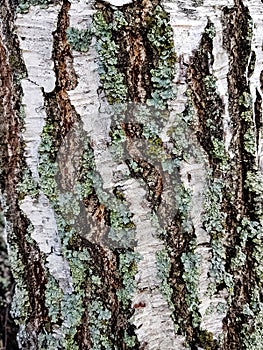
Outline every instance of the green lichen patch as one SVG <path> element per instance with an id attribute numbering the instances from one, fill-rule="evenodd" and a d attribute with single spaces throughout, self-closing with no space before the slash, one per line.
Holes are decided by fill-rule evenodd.
<path id="1" fill-rule="evenodd" d="M 156 254 L 156 261 L 157 271 L 158 269 L 157 275 L 160 281 L 160 289 L 166 300 L 172 312 L 175 310 L 174 306 L 172 302 L 172 292 L 173 294 L 172 288 L 169 282 L 169 278 L 171 271 L 171 265 L 170 258 L 168 252 L 164 249 L 159 251 Z"/>
<path id="2" fill-rule="evenodd" d="M 92 25 L 93 31 L 96 36 L 97 40 L 97 47 L 98 53 L 100 57 L 100 64 L 99 68 L 100 78 L 109 102 L 110 104 L 121 103 L 126 101 L 127 95 L 127 88 L 125 84 L 124 76 L 117 68 L 117 64 L 118 46 L 115 42 L 113 38 L 112 31 L 112 24 L 107 22 L 104 16 L 102 11 L 97 11 L 94 16 Z"/>
<path id="3" fill-rule="evenodd" d="M 103 307 L 103 303 L 99 300 L 93 300 L 89 308 L 89 317 L 91 337 L 92 345 L 91 349 L 97 349 L 101 348 L 105 349 L 110 350 L 115 348 L 109 338 L 109 330 L 111 315 L 111 311 Z"/>
<path id="4" fill-rule="evenodd" d="M 190 157 L 194 157 L 196 159 L 200 158 L 200 155 L 198 154 L 195 141 L 193 137 L 195 128 L 196 120 L 196 113 L 191 98 L 191 94 L 189 89 L 186 93 L 187 101 L 185 108 L 183 112 L 175 115 L 174 121 L 172 126 L 168 130 L 167 134 L 170 138 L 170 141 L 173 147 L 171 148 L 170 153 L 171 156 L 177 164 L 179 166 L 182 160 L 188 161 Z"/>
<path id="5" fill-rule="evenodd" d="M 198 292 L 197 288 L 199 279 L 200 271 L 200 256 L 192 252 L 182 253 L 181 259 L 183 263 L 184 272 L 182 276 L 185 282 L 188 292 L 186 296 L 186 301 L 191 312 L 192 318 L 192 324 L 194 328 L 200 327 L 201 316 L 198 307 L 199 303 L 198 296 Z"/>
<path id="6" fill-rule="evenodd" d="M 161 110 L 166 109 L 168 100 L 172 98 L 173 94 L 171 80 L 173 79 L 176 56 L 174 52 L 173 39 L 173 33 L 169 21 L 168 15 L 160 5 L 156 6 L 152 5 L 144 8 L 144 5 L 139 3 L 128 7 L 123 10 L 100 5 L 98 10 L 93 19 L 93 31 L 97 39 L 97 47 L 100 58 L 100 78 L 110 104 L 116 103 L 129 102 L 127 101 L 145 103 L 147 99 L 147 104 Z"/>
<path id="7" fill-rule="evenodd" d="M 27 13 L 29 12 L 30 6 L 36 6 L 38 5 L 44 8 L 45 8 L 49 5 L 56 4 L 58 3 L 58 0 L 19 0 L 18 3 L 17 8 L 17 12 L 22 14 Z"/>
<path id="8" fill-rule="evenodd" d="M 12 267 L 12 273 L 16 282 L 16 287 L 14 296 L 12 302 L 11 313 L 15 320 L 19 320 L 19 324 L 23 324 L 25 325 L 27 321 L 31 311 L 31 307 L 29 297 L 29 295 L 26 283 L 21 277 L 25 275 L 25 266 L 21 262 L 23 259 L 19 252 L 19 248 L 17 245 L 13 244 L 9 253 L 9 257 L 10 263 Z"/>
<path id="9" fill-rule="evenodd" d="M 61 154 L 54 158 L 55 154 L 64 150 L 63 144 L 72 146 L 70 134 L 64 139 L 61 147 L 59 148 L 57 137 L 57 120 L 49 118 L 43 133 L 43 142 L 40 147 L 40 168 L 41 188 L 49 198 L 55 209 L 57 225 L 62 244 L 61 250 L 64 258 L 68 261 L 74 289 L 73 296 L 62 293 L 57 284 L 52 279 L 47 282 L 52 284 L 52 294 L 59 296 L 56 305 L 49 302 L 48 307 L 49 315 L 53 321 L 49 323 L 50 330 L 41 339 L 43 346 L 55 346 L 56 340 L 53 334 L 57 323 L 62 323 L 62 336 L 59 342 L 60 346 L 70 349 L 77 349 L 84 333 L 86 335 L 85 342 L 89 343 L 92 348 L 96 349 L 101 346 L 111 349 L 116 347 L 119 343 L 123 342 L 124 332 L 127 328 L 123 308 L 113 299 L 117 297 L 116 286 L 121 282 L 109 279 L 108 275 L 110 271 L 114 280 L 114 264 L 110 270 L 103 259 L 106 259 L 104 250 L 95 245 L 87 229 L 85 215 L 87 218 L 94 217 L 91 221 L 95 226 L 99 223 L 100 227 L 96 232 L 103 235 L 98 243 L 105 244 L 108 248 L 111 241 L 113 248 L 122 244 L 130 246 L 133 239 L 132 232 L 134 228 L 129 211 L 123 199 L 109 194 L 103 190 L 100 176 L 96 173 L 93 153 L 86 135 L 81 128 L 73 134 L 73 140 L 78 139 L 78 143 L 75 148 L 71 149 L 71 154 L 76 154 L 75 172 L 70 180 L 64 181 L 66 172 L 59 173 L 62 163 L 65 169 L 65 160 Z M 125 319 L 114 335 L 109 335 L 116 313 Z M 110 300 L 105 300 L 105 288 L 112 291 Z M 98 210 L 105 210 L 105 216 L 98 221 L 97 216 L 101 215 Z M 46 187 L 47 180 L 54 184 L 52 191 Z M 109 225 L 109 232 L 105 236 L 106 230 L 106 219 Z M 76 305 L 74 312 L 69 309 L 72 304 Z M 102 310 L 108 310 L 108 318 L 103 314 Z M 47 289 L 46 298 L 50 300 Z M 46 167 L 52 171 L 43 171 Z M 45 164 L 42 168 L 42 159 Z M 90 300 L 94 301 L 91 307 Z"/>
<path id="10" fill-rule="evenodd" d="M 117 295 L 119 300 L 122 304 L 124 308 L 128 308 L 129 305 L 130 307 L 131 300 L 131 296 L 135 289 L 136 288 L 135 279 L 134 279 L 137 272 L 137 265 L 140 259 L 141 259 L 140 255 L 131 251 L 127 250 L 126 252 L 122 253 L 120 253 L 118 258 L 119 260 L 118 268 L 120 276 L 121 276 L 122 280 L 123 287 L 121 289 L 117 290 Z"/>
<path id="11" fill-rule="evenodd" d="M 67 40 L 68 42 L 72 48 L 74 50 L 82 52 L 87 52 L 91 43 L 92 35 L 91 36 L 91 31 L 88 27 L 88 29 L 79 29 L 71 27 L 69 28 L 68 28 L 66 32 L 67 36 Z"/>
<path id="12" fill-rule="evenodd" d="M 169 21 L 169 17 L 162 7 L 158 5 L 149 19 L 149 26 L 147 29 L 147 38 L 156 54 L 156 66 L 150 70 L 153 89 L 151 94 L 151 98 L 147 100 L 147 104 L 161 110 L 167 108 L 167 102 L 174 97 L 174 94 L 172 82 L 175 72 L 175 64 L 177 60 L 174 48 L 173 31 Z"/>
<path id="13" fill-rule="evenodd" d="M 32 197 L 36 197 L 39 193 L 39 187 L 36 181 L 33 179 L 31 171 L 27 168 L 25 168 L 24 172 L 23 172 L 21 181 L 18 183 L 17 187 L 17 191 L 19 195 L 19 199 L 22 200 L 23 200 L 26 195 L 30 195 Z"/>

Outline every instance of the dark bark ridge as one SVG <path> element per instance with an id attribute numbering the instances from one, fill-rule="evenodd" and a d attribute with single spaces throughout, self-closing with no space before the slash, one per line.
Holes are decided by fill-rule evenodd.
<path id="1" fill-rule="evenodd" d="M 14 32 L 14 4 L 10 2 L 1 3 L 1 10 L 0 14 L 3 21 L 3 29 L 0 46 L 1 54 L 1 66 L 0 71 L 2 84 L 1 91 L 1 123 L 1 171 L 1 190 L 6 202 L 7 209 L 5 213 L 8 227 L 8 235 L 9 255 L 12 272 L 16 284 L 15 289 L 16 296 L 12 306 L 12 314 L 16 319 L 25 324 L 23 329 L 24 337 L 19 337 L 21 348 L 37 348 L 37 334 L 42 328 L 42 322 L 46 319 L 47 313 L 43 297 L 45 281 L 46 281 L 41 253 L 36 245 L 28 239 L 30 223 L 19 208 L 20 193 L 18 185 L 22 177 L 23 171 L 26 167 L 23 155 L 23 142 L 19 135 L 23 127 L 22 109 L 21 100 L 22 94 L 19 80 L 26 75 L 25 68 L 20 51 L 17 37 Z M 6 332 L 6 338 L 3 342 L 6 349 L 17 349 L 16 336 L 17 329 L 14 324 L 9 314 Z M 26 334 L 30 334 L 29 341 Z"/>
<path id="2" fill-rule="evenodd" d="M 226 209 L 228 213 L 226 221 L 230 232 L 227 243 L 227 256 L 237 256 L 240 249 L 246 255 L 246 259 L 241 269 L 237 269 L 233 264 L 227 264 L 226 269 L 233 275 L 235 282 L 233 297 L 225 322 L 226 335 L 225 340 L 225 349 L 231 343 L 233 349 L 238 349 L 242 346 L 246 348 L 251 348 L 261 341 L 257 328 L 260 327 L 259 322 L 261 311 L 262 296 L 260 292 L 262 275 L 259 271 L 262 263 L 262 254 L 261 250 L 262 240 L 262 191 L 263 187 L 256 159 L 257 143 L 257 136 L 259 127 L 260 111 L 258 93 L 254 108 L 252 102 L 249 85 L 249 78 L 253 69 L 254 54 L 251 50 L 251 43 L 253 32 L 253 24 L 248 8 L 243 5 L 242 1 L 236 1 L 235 7 L 231 9 L 226 8 L 223 13 L 223 20 L 225 37 L 232 38 L 231 43 L 228 39 L 223 42 L 228 53 L 230 66 L 228 75 L 229 97 L 229 111 L 232 117 L 233 140 L 230 147 L 235 151 L 235 156 L 232 162 L 231 174 L 237 173 L 236 179 L 232 178 L 232 182 L 226 190 L 232 192 L 235 202 L 227 200 Z M 243 235 L 245 231 L 248 236 L 246 240 Z M 247 306 L 251 313 L 244 310 Z"/>
<path id="3" fill-rule="evenodd" d="M 254 343 L 253 336 L 245 333 L 250 331 L 259 342 L 259 334 L 256 329 L 259 325 L 258 317 L 260 310 L 261 297 L 259 293 L 261 275 L 259 273 L 261 252 L 260 247 L 262 227 L 260 223 L 262 219 L 262 186 L 256 161 L 256 147 L 261 117 L 261 97 L 259 92 L 253 109 L 249 85 L 249 78 L 253 71 L 253 66 L 256 59 L 255 53 L 251 52 L 252 22 L 248 8 L 243 5 L 242 1 L 237 1 L 233 8 L 224 8 L 222 16 L 222 20 L 224 28 L 224 44 L 229 57 L 228 87 L 229 97 L 229 113 L 231 117 L 231 131 L 233 135 L 229 150 L 236 156 L 231 158 L 225 148 L 223 126 L 223 119 L 224 107 L 216 91 L 216 80 L 213 74 L 213 25 L 208 23 L 201 41 L 199 48 L 193 57 L 188 71 L 189 83 L 198 118 L 198 129 L 197 136 L 201 144 L 208 155 L 212 177 L 208 179 L 209 187 L 207 194 L 206 212 L 204 216 L 204 228 L 211 234 L 212 260 L 212 267 L 209 275 L 214 281 L 211 285 L 211 293 L 224 293 L 227 289 L 229 310 L 224 321 L 224 349 L 252 348 Z M 257 305 L 252 312 L 248 311 L 252 305 L 252 299 Z M 254 321 L 256 326 L 252 327 Z"/>

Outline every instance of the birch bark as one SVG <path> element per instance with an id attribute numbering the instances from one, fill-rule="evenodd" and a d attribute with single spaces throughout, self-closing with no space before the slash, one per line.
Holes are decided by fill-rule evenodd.
<path id="1" fill-rule="evenodd" d="M 85 0 L 0 0 L 0 186 L 0 262 L 0 349 L 141 349 L 158 350 L 189 349 L 262 349 L 262 292 L 263 178 L 262 105 L 263 83 L 263 9 L 261 0 L 134 1 L 130 0 L 89 1 Z"/>

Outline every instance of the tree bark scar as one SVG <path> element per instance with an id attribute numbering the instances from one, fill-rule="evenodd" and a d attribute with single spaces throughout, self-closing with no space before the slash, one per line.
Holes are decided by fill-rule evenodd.
<path id="1" fill-rule="evenodd" d="M 74 109 L 71 105 L 67 92 L 67 90 L 74 89 L 77 83 L 77 79 L 73 67 L 73 62 L 70 47 L 67 41 L 66 30 L 69 25 L 69 21 L 68 12 L 70 7 L 70 3 L 66 0 L 64 0 L 61 10 L 58 17 L 58 22 L 57 29 L 54 33 L 54 41 L 53 52 L 52 56 L 54 63 L 54 68 L 56 76 L 56 86 L 55 90 L 56 94 L 56 98 L 58 102 L 58 108 L 57 112 L 61 113 L 61 120 L 58 126 L 60 130 L 60 134 L 62 137 L 66 135 L 72 127 L 77 118 Z M 53 91 L 50 96 L 54 95 Z"/>

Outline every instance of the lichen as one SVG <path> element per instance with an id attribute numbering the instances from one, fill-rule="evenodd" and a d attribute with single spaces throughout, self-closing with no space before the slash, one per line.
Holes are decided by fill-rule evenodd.
<path id="1" fill-rule="evenodd" d="M 122 278 L 122 280 L 123 288 L 117 290 L 117 295 L 119 300 L 122 304 L 124 308 L 128 308 L 131 302 L 131 296 L 132 294 L 135 290 L 136 285 L 135 280 L 134 278 L 137 272 L 137 265 L 139 261 L 142 257 L 137 253 L 128 250 L 124 253 L 119 254 L 119 264 L 118 269 L 119 273 Z"/>
<path id="2" fill-rule="evenodd" d="M 117 63 L 118 47 L 114 41 L 112 33 L 114 23 L 109 23 L 105 20 L 104 15 L 102 11 L 98 11 L 94 14 L 92 26 L 92 30 L 95 35 L 97 39 L 96 47 L 100 58 L 99 69 L 100 78 L 108 100 L 110 104 L 122 103 L 126 101 L 127 97 L 127 90 L 123 73 L 119 72 L 117 68 Z"/>
<path id="3" fill-rule="evenodd" d="M 87 52 L 89 49 L 91 42 L 92 36 L 90 28 L 84 29 L 79 29 L 71 27 L 69 27 L 66 32 L 67 36 L 67 40 L 70 45 L 72 48 L 74 50 L 82 52 Z"/>
<path id="4" fill-rule="evenodd" d="M 147 105 L 152 106 L 157 109 L 163 110 L 167 108 L 167 103 L 175 96 L 172 82 L 175 72 L 175 65 L 177 58 L 174 49 L 173 31 L 169 21 L 169 17 L 162 7 L 157 5 L 149 21 L 149 27 L 147 31 L 147 37 L 154 50 L 157 52 L 158 58 L 155 68 L 150 70 L 151 76 L 151 80 L 153 88 L 153 91 L 151 95 L 151 99 L 147 99 Z"/>
<path id="5" fill-rule="evenodd" d="M 17 8 L 17 12 L 22 14 L 27 13 L 29 12 L 30 6 L 36 6 L 38 5 L 44 8 L 45 8 L 49 5 L 56 3 L 57 0 L 19 0 L 18 3 Z"/>
<path id="6" fill-rule="evenodd" d="M 21 181 L 18 184 L 16 189 L 18 193 L 19 199 L 19 200 L 23 200 L 26 195 L 29 195 L 34 198 L 39 194 L 39 190 L 37 182 L 33 179 L 32 174 L 29 168 L 27 167 L 26 167 L 23 172 Z"/>
<path id="7" fill-rule="evenodd" d="M 190 251 L 182 254 L 181 259 L 183 263 L 184 272 L 182 276 L 185 282 L 188 293 L 186 295 L 186 300 L 188 307 L 191 312 L 192 318 L 192 324 L 194 328 L 200 326 L 201 316 L 199 312 L 199 308 L 198 289 L 197 290 L 199 280 L 200 272 L 200 267 L 201 259 L 200 255 L 196 254 L 193 249 L 193 252 Z"/>
<path id="8" fill-rule="evenodd" d="M 207 232 L 211 236 L 212 240 L 211 242 L 212 248 L 212 255 L 210 271 L 210 278 L 211 280 L 209 285 L 208 292 L 211 296 L 215 293 L 217 285 L 224 282 L 226 285 L 229 284 L 227 279 L 229 275 L 225 272 L 226 254 L 224 243 L 224 239 L 226 236 L 226 214 L 222 211 L 223 193 L 224 183 L 219 179 L 214 179 L 210 184 L 207 191 L 206 195 L 206 199 L 204 205 L 205 213 L 203 217 L 204 219 L 204 226 Z M 229 290 L 230 295 L 233 293 L 231 285 L 231 290 Z"/>
<path id="9" fill-rule="evenodd" d="M 108 350 L 117 349 L 112 343 L 109 338 L 108 334 L 111 316 L 111 311 L 103 307 L 102 301 L 94 299 L 89 308 L 89 319 L 92 345 L 91 349 L 94 350 L 103 348 L 103 349 Z"/>
<path id="10" fill-rule="evenodd" d="M 14 242 L 10 246 L 8 254 L 9 256 L 10 265 L 12 266 L 12 274 L 16 282 L 15 291 L 11 307 L 11 314 L 14 319 L 21 324 L 25 325 L 31 312 L 31 308 L 29 300 L 29 295 L 26 283 L 25 282 L 22 277 L 25 275 L 25 267 L 22 262 L 22 258 L 19 252 L 19 247 Z"/>
<path id="11" fill-rule="evenodd" d="M 173 293 L 169 280 L 171 269 L 170 257 L 166 249 L 162 249 L 164 250 L 157 251 L 156 254 L 157 278 L 158 277 L 160 281 L 159 283 L 160 289 L 168 304 L 172 312 L 174 312 L 174 306 L 172 302 L 172 293 Z"/>

